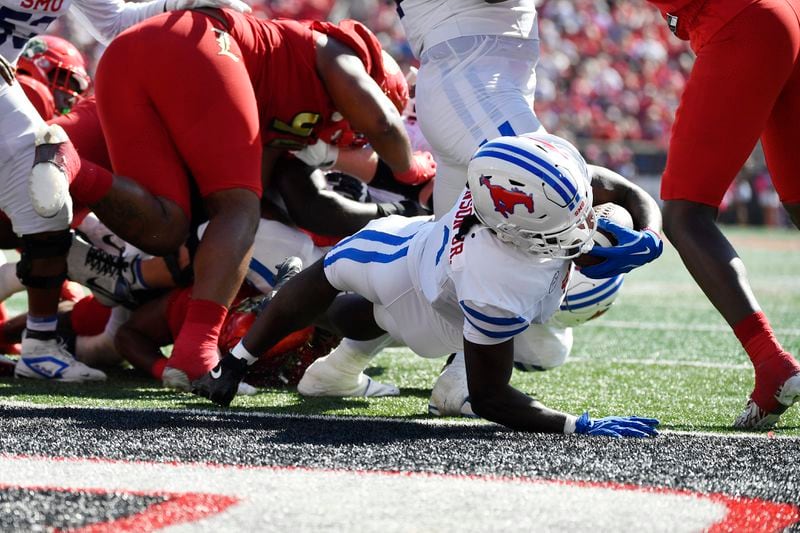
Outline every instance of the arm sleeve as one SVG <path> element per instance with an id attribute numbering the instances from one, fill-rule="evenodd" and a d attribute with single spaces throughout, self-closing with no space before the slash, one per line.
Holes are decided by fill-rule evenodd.
<path id="1" fill-rule="evenodd" d="M 71 12 L 82 25 L 101 43 L 106 45 L 118 34 L 129 27 L 147 18 L 165 11 L 165 0 L 151 0 L 147 2 L 126 2 L 122 0 L 75 0 L 71 7 Z"/>

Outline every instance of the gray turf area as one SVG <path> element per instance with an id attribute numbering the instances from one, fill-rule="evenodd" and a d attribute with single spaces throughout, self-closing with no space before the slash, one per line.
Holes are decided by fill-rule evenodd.
<path id="1" fill-rule="evenodd" d="M 253 416 L 224 412 L 203 414 L 155 411 L 0 406 L 3 430 L 0 439 L 0 453 L 43 456 L 84 457 L 162 462 L 206 462 L 233 465 L 290 466 L 336 469 L 378 470 L 510 476 L 603 482 L 607 481 L 751 497 L 796 504 L 800 501 L 800 440 L 785 438 L 754 438 L 733 436 L 666 434 L 648 440 L 515 433 L 489 424 L 429 424 L 417 421 Z"/>

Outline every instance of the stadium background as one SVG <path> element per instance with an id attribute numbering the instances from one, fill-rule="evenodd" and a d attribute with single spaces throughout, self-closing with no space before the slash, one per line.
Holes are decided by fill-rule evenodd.
<path id="1" fill-rule="evenodd" d="M 548 131 L 574 140 L 590 162 L 609 167 L 634 180 L 658 199 L 659 177 L 664 167 L 671 124 L 683 88 L 693 63 L 693 55 L 687 43 L 673 38 L 656 9 L 643 0 L 539 0 L 541 56 L 537 71 L 536 113 Z M 353 18 L 363 22 L 378 35 L 383 45 L 405 69 L 415 61 L 395 11 L 395 2 L 385 0 L 255 0 L 250 2 L 257 16 L 339 20 L 343 18 Z M 779 202 L 758 148 L 726 194 L 721 214 L 722 221 L 728 223 L 788 227 L 790 223 Z M 85 52 L 92 70 L 104 49 L 70 17 L 59 19 L 52 32 L 69 39 Z"/>

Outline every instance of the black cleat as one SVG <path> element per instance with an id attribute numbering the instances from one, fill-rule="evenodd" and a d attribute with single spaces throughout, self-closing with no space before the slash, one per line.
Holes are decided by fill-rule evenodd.
<path id="1" fill-rule="evenodd" d="M 236 395 L 239 385 L 246 373 L 248 366 L 245 360 L 239 359 L 228 353 L 222 359 L 215 368 L 192 383 L 192 393 L 204 397 L 219 405 L 228 407 Z"/>

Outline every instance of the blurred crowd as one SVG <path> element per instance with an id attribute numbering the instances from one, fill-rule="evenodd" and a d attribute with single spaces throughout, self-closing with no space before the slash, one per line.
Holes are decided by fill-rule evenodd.
<path id="1" fill-rule="evenodd" d="M 539 0 L 540 62 L 537 69 L 536 113 L 547 130 L 576 142 L 591 162 L 609 167 L 631 178 L 659 176 L 663 169 L 672 120 L 693 61 L 693 55 L 687 43 L 673 37 L 656 9 L 643 0 Z M 416 63 L 397 17 L 395 1 L 388 0 L 262 0 L 251 3 L 258 16 L 339 20 L 352 17 L 363 22 L 376 33 L 385 49 L 395 57 L 403 68 Z M 101 46 L 67 17 L 55 31 L 81 46 L 93 66 L 102 52 Z M 759 205 L 771 205 L 770 194 L 774 192 L 763 166 L 752 172 L 765 178 L 767 183 L 750 189 L 761 190 Z M 781 224 L 781 217 L 765 212 L 746 220 Z"/>

